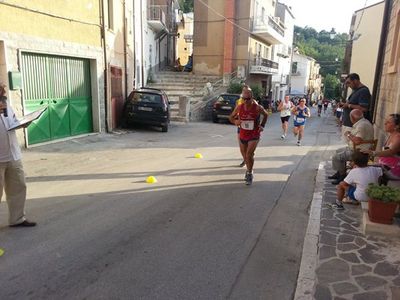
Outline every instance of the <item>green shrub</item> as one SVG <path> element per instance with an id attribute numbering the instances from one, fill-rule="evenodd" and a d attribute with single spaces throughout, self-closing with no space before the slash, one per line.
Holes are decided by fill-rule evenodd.
<path id="1" fill-rule="evenodd" d="M 263 94 L 263 91 L 261 86 L 257 85 L 251 85 L 250 87 L 252 90 L 253 94 L 253 98 L 259 101 L 259 99 L 260 101 Z"/>
<path id="2" fill-rule="evenodd" d="M 393 202 L 400 203 L 400 189 L 392 187 L 370 183 L 366 191 L 367 195 L 372 199 L 384 202 Z"/>
<path id="3" fill-rule="evenodd" d="M 243 84 L 238 82 L 231 82 L 227 90 L 228 93 L 237 94 L 241 94 L 242 90 Z"/>

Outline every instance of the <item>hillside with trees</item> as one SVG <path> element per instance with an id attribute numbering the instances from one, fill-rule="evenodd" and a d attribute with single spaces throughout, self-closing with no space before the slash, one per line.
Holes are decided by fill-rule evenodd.
<path id="1" fill-rule="evenodd" d="M 342 72 L 342 63 L 344 58 L 346 45 L 348 39 L 348 35 L 344 33 L 340 34 L 333 33 L 323 30 L 318 32 L 313 28 L 305 26 L 304 28 L 295 26 L 294 33 L 294 48 L 298 49 L 299 53 L 309 56 L 315 59 L 321 65 L 320 74 L 324 77 L 325 95 L 328 98 L 339 97 L 340 85 L 340 76 Z"/>

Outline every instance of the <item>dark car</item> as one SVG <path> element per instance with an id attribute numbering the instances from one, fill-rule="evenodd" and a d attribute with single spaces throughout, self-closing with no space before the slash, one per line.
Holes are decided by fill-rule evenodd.
<path id="1" fill-rule="evenodd" d="M 167 95 L 162 90 L 150 88 L 141 88 L 131 92 L 126 101 L 123 110 L 123 115 L 124 125 L 127 125 L 135 123 L 161 127 L 163 132 L 167 132 L 170 120 L 170 104 Z"/>
<path id="2" fill-rule="evenodd" d="M 236 94 L 232 94 L 224 93 L 219 96 L 214 104 L 212 114 L 212 118 L 213 122 L 217 123 L 220 119 L 227 120 L 234 109 L 236 105 L 237 100 L 240 99 L 240 95 Z"/>

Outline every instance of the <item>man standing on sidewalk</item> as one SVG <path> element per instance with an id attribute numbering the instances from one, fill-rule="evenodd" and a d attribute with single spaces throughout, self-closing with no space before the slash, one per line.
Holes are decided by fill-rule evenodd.
<path id="1" fill-rule="evenodd" d="M 355 109 L 351 111 L 349 116 L 354 127 L 350 127 L 351 131 L 346 131 L 345 134 L 348 144 L 348 146 L 343 148 L 338 149 L 335 154 L 332 158 L 332 167 L 337 172 L 333 175 L 327 178 L 336 180 L 332 184 L 339 184 L 346 176 L 346 162 L 350 160 L 353 154 L 354 146 L 366 141 L 372 141 L 374 137 L 374 132 L 372 124 L 368 120 L 363 117 L 363 113 L 360 109 Z M 364 147 L 368 149 L 371 147 L 371 144 L 367 144 L 365 145 L 360 145 L 360 149 Z"/>
<path id="2" fill-rule="evenodd" d="M 5 85 L 0 84 L 0 113 L 0 202 L 4 189 L 9 211 L 9 227 L 31 227 L 37 224 L 34 222 L 28 221 L 25 217 L 25 212 L 24 210 L 26 198 L 26 189 L 25 176 L 21 160 L 21 153 L 15 131 L 16 130 L 8 131 L 9 128 L 18 123 L 13 110 L 7 104 L 5 96 L 6 94 L 6 89 Z"/>
<path id="3" fill-rule="evenodd" d="M 363 112 L 365 117 L 369 116 L 369 108 L 371 97 L 370 91 L 369 91 L 368 87 L 361 83 L 359 75 L 355 73 L 351 73 L 346 77 L 345 84 L 352 89 L 352 94 L 348 97 L 347 102 L 342 105 L 343 110 L 342 117 L 342 132 L 344 140 L 346 140 L 344 133 L 351 130 L 352 124 L 350 118 L 350 112 L 354 109 L 358 109 Z"/>

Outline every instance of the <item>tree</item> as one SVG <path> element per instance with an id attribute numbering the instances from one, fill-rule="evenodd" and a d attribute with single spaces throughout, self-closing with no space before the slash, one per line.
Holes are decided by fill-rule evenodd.
<path id="1" fill-rule="evenodd" d="M 335 98 L 339 98 L 340 94 L 340 81 L 335 75 L 327 74 L 325 78 L 324 79 L 324 86 L 325 92 L 324 94 L 326 98 L 331 99 Z"/>
<path id="2" fill-rule="evenodd" d="M 337 34 L 331 39 L 330 32 L 323 30 L 319 32 L 312 28 L 307 26 L 303 28 L 301 27 L 295 26 L 294 32 L 295 39 L 294 43 L 300 53 L 314 58 L 321 66 L 320 72 L 323 77 L 327 76 L 329 74 L 335 75 L 337 78 L 342 72 L 342 62 L 344 58 L 346 44 L 348 37 L 346 33 Z"/>
<path id="3" fill-rule="evenodd" d="M 193 12 L 194 0 L 179 0 L 179 3 L 182 11 L 185 13 Z"/>

